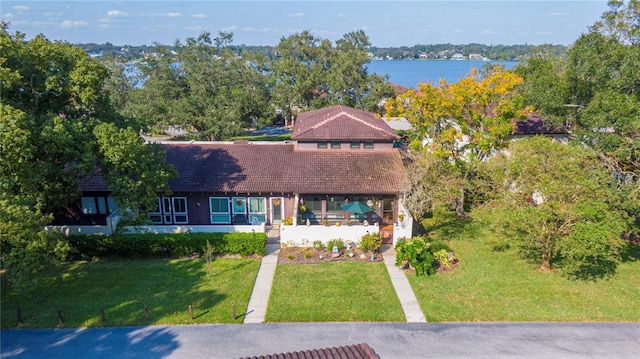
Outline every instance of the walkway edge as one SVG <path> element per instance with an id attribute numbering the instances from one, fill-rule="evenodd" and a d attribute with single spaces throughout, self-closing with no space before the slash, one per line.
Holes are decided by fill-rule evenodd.
<path id="1" fill-rule="evenodd" d="M 272 252 L 268 250 L 269 253 L 262 258 L 261 263 L 254 285 L 244 318 L 243 323 L 263 323 L 265 317 L 269 299 L 278 260 L 278 256 L 280 251 L 279 249 Z"/>
<path id="2" fill-rule="evenodd" d="M 427 322 L 423 312 L 415 295 L 403 270 L 395 266 L 395 252 L 391 253 L 384 253 L 383 258 L 393 286 L 403 309 L 407 323 L 423 323 Z"/>

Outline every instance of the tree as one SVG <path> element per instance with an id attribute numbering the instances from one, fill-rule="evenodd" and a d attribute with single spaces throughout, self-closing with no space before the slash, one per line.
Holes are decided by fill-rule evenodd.
<path id="1" fill-rule="evenodd" d="M 419 90 L 411 90 L 386 103 L 387 115 L 406 117 L 413 127 L 413 136 L 410 147 L 433 159 L 426 161 L 432 170 L 439 170 L 450 180 L 443 182 L 438 181 L 439 173 L 429 177 L 435 182 L 427 183 L 428 187 L 442 186 L 446 188 L 438 191 L 443 196 L 434 196 L 430 202 L 454 206 L 459 219 L 465 219 L 467 214 L 464 208 L 466 193 L 473 189 L 470 182 L 474 180 L 478 162 L 484 160 L 495 150 L 503 147 L 505 137 L 511 133 L 516 119 L 525 119 L 529 110 L 523 104 L 522 98 L 514 89 L 522 81 L 520 77 L 499 67 L 488 69 L 484 78 L 475 77 L 475 72 L 455 84 L 448 84 L 443 80 L 437 87 L 428 83 L 419 85 Z M 423 213 L 424 209 L 415 208 L 413 213 Z M 410 178 L 415 175 L 412 170 L 409 174 Z"/>
<path id="2" fill-rule="evenodd" d="M 270 98 L 266 80 L 264 59 L 256 56 L 250 58 L 237 56 L 231 49 L 232 34 L 221 32 L 215 39 L 211 39 L 210 34 L 206 32 L 195 38 L 187 38 L 185 45 L 177 41 L 175 45 L 175 54 L 165 47 L 158 47 L 158 57 L 149 59 L 148 64 L 139 66 L 145 78 L 144 86 L 133 90 L 130 112 L 140 119 L 146 120 L 148 126 L 181 126 L 194 129 L 209 140 L 221 140 L 241 134 L 254 122 L 263 124 L 272 119 L 275 114 L 269 102 Z"/>
<path id="3" fill-rule="evenodd" d="M 380 112 L 379 102 L 394 95 L 393 89 L 382 76 L 368 74 L 365 64 L 370 61 L 367 51 L 370 46 L 369 39 L 362 30 L 345 34 L 341 39 L 337 40 L 334 48 L 329 40 L 317 37 L 306 31 L 282 39 L 276 48 L 278 58 L 271 63 L 271 84 L 274 104 L 283 111 L 284 115 L 290 117 L 297 111 L 303 111 L 341 104 L 352 107 Z"/>
<path id="4" fill-rule="evenodd" d="M 15 285 L 27 284 L 33 273 L 45 266 L 49 260 L 62 258 L 67 247 L 59 237 L 45 234 L 42 228 L 52 220 L 52 212 L 79 198 L 79 179 L 101 173 L 112 187 L 122 182 L 122 178 L 132 175 L 144 178 L 147 184 L 156 186 L 155 191 L 162 189 L 173 172 L 150 146 L 131 146 L 134 139 L 140 144 L 144 142 L 131 127 L 121 127 L 127 122 L 110 107 L 109 94 L 103 88 L 109 71 L 79 48 L 63 42 L 50 42 L 40 34 L 28 42 L 21 33 L 10 34 L 5 23 L 0 29 L 0 42 L 3 50 L 0 56 L 0 81 L 2 85 L 0 111 L 0 224 L 0 243 L 2 251 L 2 265 L 10 270 L 10 279 Z M 151 191 L 114 194 L 114 200 L 122 208 L 135 201 L 144 202 L 143 196 L 157 196 Z M 108 125 L 118 129 L 118 136 L 113 136 L 107 141 L 98 142 L 96 130 Z M 157 160 L 154 166 L 126 168 L 125 163 L 144 163 Z M 125 140 L 130 142 L 122 146 L 112 146 Z M 110 160 L 117 153 L 121 157 L 116 161 Z"/>
<path id="5" fill-rule="evenodd" d="M 620 234 L 625 227 L 624 214 L 617 210 L 614 205 L 616 200 L 608 170 L 599 160 L 596 153 L 579 145 L 563 145 L 542 136 L 512 142 L 506 151 L 489 160 L 488 167 L 496 187 L 501 195 L 493 204 L 503 209 L 500 220 L 508 234 L 517 241 L 523 255 L 539 264 L 541 270 L 549 270 L 554 266 L 560 266 L 569 277 L 581 279 L 594 279 L 613 275 L 620 258 L 621 241 Z"/>

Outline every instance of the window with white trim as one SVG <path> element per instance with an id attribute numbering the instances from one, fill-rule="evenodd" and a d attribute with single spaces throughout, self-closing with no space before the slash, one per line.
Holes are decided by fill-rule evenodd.
<path id="1" fill-rule="evenodd" d="M 210 209 L 210 220 L 212 224 L 227 224 L 231 222 L 229 201 L 229 197 L 209 197 Z"/>
<path id="2" fill-rule="evenodd" d="M 247 213 L 247 202 L 245 197 L 232 197 L 232 214 L 233 212 L 232 223 L 235 224 L 248 224 Z"/>
<path id="3" fill-rule="evenodd" d="M 262 197 L 249 197 L 249 224 L 258 224 L 266 222 L 266 198 Z"/>
<path id="4" fill-rule="evenodd" d="M 158 197 L 157 205 L 155 209 L 149 213 L 151 221 L 155 224 L 188 224 L 188 216 L 187 201 L 186 197 Z"/>

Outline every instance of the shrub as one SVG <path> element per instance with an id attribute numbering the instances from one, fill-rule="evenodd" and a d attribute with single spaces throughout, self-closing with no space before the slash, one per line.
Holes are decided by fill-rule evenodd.
<path id="1" fill-rule="evenodd" d="M 293 218 L 291 217 L 287 217 L 282 221 L 283 225 L 292 225 L 293 223 Z"/>
<path id="2" fill-rule="evenodd" d="M 435 259 L 439 264 L 442 267 L 447 269 L 451 267 L 451 264 L 449 260 L 449 251 L 448 251 L 444 249 L 440 249 L 440 250 L 434 253 L 433 254 Z"/>
<path id="3" fill-rule="evenodd" d="M 333 248 L 335 245 L 338 249 L 339 250 L 346 248 L 344 241 L 340 238 L 336 239 L 332 239 L 327 242 L 327 249 L 329 250 L 333 250 Z"/>
<path id="4" fill-rule="evenodd" d="M 184 257 L 196 253 L 202 255 L 207 245 L 207 240 L 214 247 L 216 254 L 264 255 L 266 251 L 266 233 L 237 233 L 190 233 L 156 234 L 147 233 L 143 234 L 118 234 L 110 236 L 96 235 L 73 235 L 68 237 L 69 243 L 80 258 L 109 257 L 136 258 L 172 257 Z"/>
<path id="5" fill-rule="evenodd" d="M 320 240 L 315 240 L 313 243 L 313 247 L 318 250 L 322 250 L 324 247 L 324 245 L 322 241 Z"/>
<path id="6" fill-rule="evenodd" d="M 410 240 L 403 239 L 398 241 L 395 248 L 396 252 L 396 266 L 401 267 L 405 261 L 416 270 L 416 276 L 431 275 L 436 274 L 436 260 L 434 256 L 428 249 L 428 245 L 422 237 L 416 237 Z"/>
<path id="7" fill-rule="evenodd" d="M 362 235 L 359 245 L 360 248 L 365 251 L 370 251 L 377 252 L 382 244 L 382 240 L 379 233 L 372 233 L 368 234 Z"/>
<path id="8" fill-rule="evenodd" d="M 438 251 L 444 250 L 448 253 L 452 251 L 449 246 L 445 243 L 439 240 L 435 240 L 428 243 L 430 252 L 435 255 Z"/>

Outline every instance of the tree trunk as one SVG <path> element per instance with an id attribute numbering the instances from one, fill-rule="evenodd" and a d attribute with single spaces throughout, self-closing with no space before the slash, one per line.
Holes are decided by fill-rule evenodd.
<path id="1" fill-rule="evenodd" d="M 454 199 L 454 203 L 456 214 L 459 220 L 464 220 L 468 219 L 467 213 L 466 212 L 464 208 L 464 202 L 465 198 L 464 191 L 462 188 L 460 191 L 460 195 Z"/>

